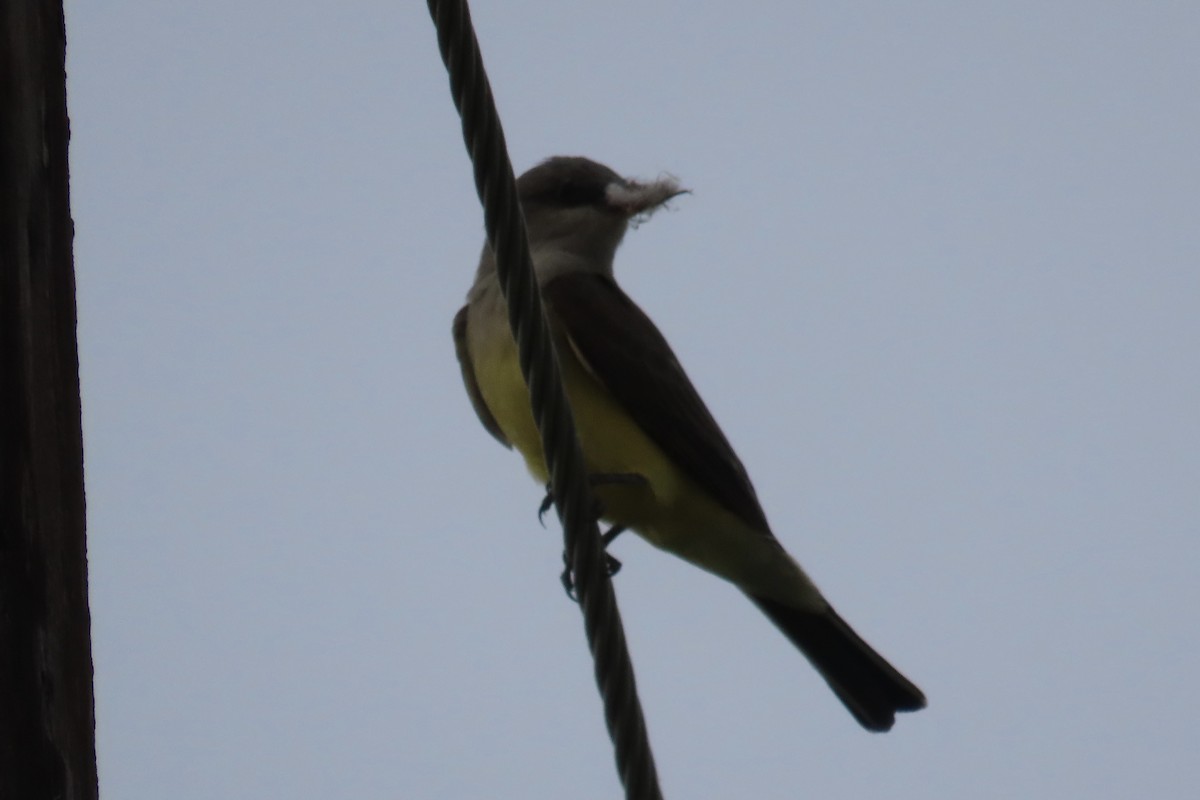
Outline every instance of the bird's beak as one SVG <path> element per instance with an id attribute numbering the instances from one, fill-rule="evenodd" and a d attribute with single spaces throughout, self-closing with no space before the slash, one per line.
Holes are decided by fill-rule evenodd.
<path id="1" fill-rule="evenodd" d="M 664 175 L 655 180 L 646 182 L 631 180 L 615 181 L 608 186 L 606 192 L 606 201 L 609 207 L 628 218 L 647 217 L 667 203 L 670 199 L 690 191 L 680 187 L 678 180 L 671 175 Z"/>

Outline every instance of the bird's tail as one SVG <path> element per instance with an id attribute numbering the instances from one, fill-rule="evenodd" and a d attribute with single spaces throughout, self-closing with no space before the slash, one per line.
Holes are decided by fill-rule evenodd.
<path id="1" fill-rule="evenodd" d="M 876 652 L 830 607 L 820 613 L 796 609 L 773 600 L 751 595 L 750 598 L 805 655 L 856 719 L 868 730 L 880 732 L 889 730 L 893 725 L 895 712 L 919 710 L 927 704 L 923 693 Z"/>

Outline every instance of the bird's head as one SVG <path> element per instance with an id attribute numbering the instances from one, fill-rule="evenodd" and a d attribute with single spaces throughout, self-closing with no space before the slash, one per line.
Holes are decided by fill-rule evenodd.
<path id="1" fill-rule="evenodd" d="M 517 186 L 536 266 L 544 281 L 554 259 L 581 260 L 597 271 L 611 270 L 613 256 L 630 223 L 639 224 L 673 198 L 686 192 L 674 177 L 667 175 L 647 181 L 623 178 L 610 168 L 583 157 L 556 156 L 542 162 L 519 177 Z"/>

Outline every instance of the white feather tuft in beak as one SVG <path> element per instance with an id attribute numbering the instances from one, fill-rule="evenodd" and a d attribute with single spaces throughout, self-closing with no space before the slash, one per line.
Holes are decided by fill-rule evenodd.
<path id="1" fill-rule="evenodd" d="M 621 183 L 613 182 L 606 188 L 606 199 L 609 206 L 631 218 L 638 217 L 639 222 L 647 218 L 671 199 L 688 191 L 681 188 L 678 180 L 672 175 L 664 175 L 651 182 L 626 181 Z"/>

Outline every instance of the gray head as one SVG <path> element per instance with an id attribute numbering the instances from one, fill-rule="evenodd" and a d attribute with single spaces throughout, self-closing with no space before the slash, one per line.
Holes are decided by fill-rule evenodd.
<path id="1" fill-rule="evenodd" d="M 531 251 L 539 280 L 543 282 L 564 271 L 583 270 L 611 274 L 613 258 L 630 222 L 646 218 L 672 198 L 684 192 L 676 180 L 668 176 L 645 182 L 623 178 L 610 168 L 583 157 L 556 156 L 546 160 L 521 175 L 517 181 L 517 188 L 525 218 Z M 486 244 L 480 270 L 481 275 L 495 267 Z"/>

